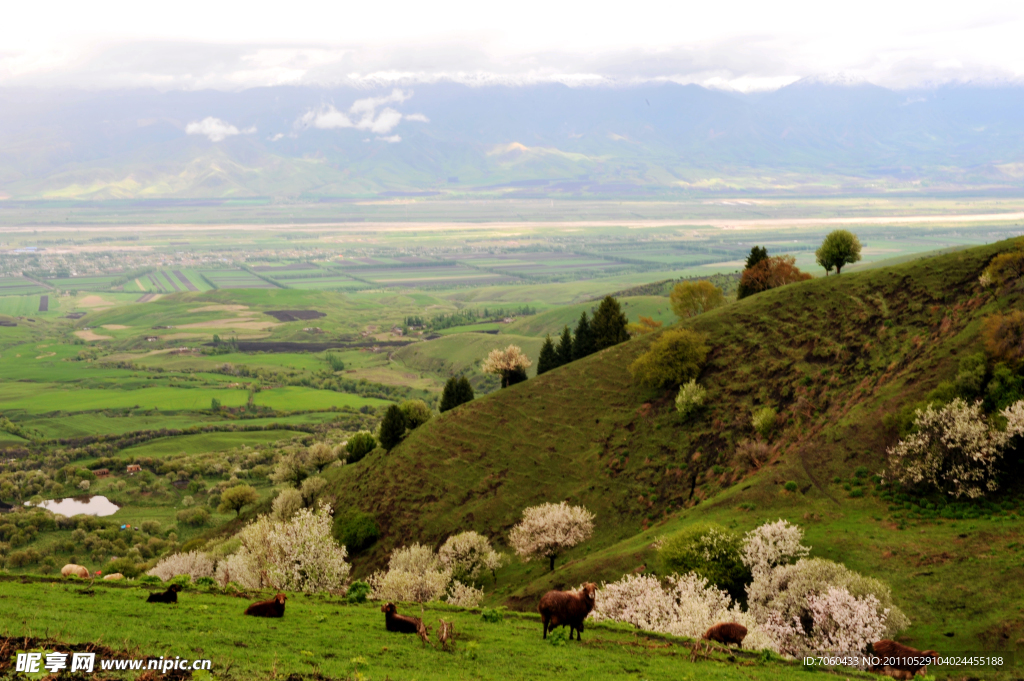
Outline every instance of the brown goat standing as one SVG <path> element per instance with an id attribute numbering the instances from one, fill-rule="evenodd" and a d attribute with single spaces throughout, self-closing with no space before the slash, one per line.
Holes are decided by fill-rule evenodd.
<path id="1" fill-rule="evenodd" d="M 149 603 L 177 603 L 177 595 L 183 588 L 177 584 L 173 584 L 168 587 L 166 591 L 159 593 L 152 593 L 148 596 L 147 601 Z"/>
<path id="2" fill-rule="evenodd" d="M 581 640 L 581 635 L 584 628 L 584 621 L 593 609 L 595 604 L 596 584 L 586 582 L 578 592 L 568 591 L 550 591 L 543 596 L 538 606 L 538 610 L 542 617 L 544 636 L 545 640 L 549 630 L 552 631 L 559 626 L 570 626 L 570 631 L 569 639 L 572 640 L 574 630 L 577 635 L 577 640 Z"/>
<path id="3" fill-rule="evenodd" d="M 283 617 L 285 609 L 286 595 L 279 593 L 273 598 L 265 601 L 254 603 L 247 608 L 244 614 L 259 617 Z"/>
<path id="4" fill-rule="evenodd" d="M 738 623 L 732 622 L 718 623 L 709 628 L 702 636 L 702 640 L 715 641 L 727 645 L 731 644 L 740 645 L 748 633 L 746 627 Z"/>
<path id="5" fill-rule="evenodd" d="M 925 676 L 928 662 L 922 664 L 915 664 L 915 662 L 927 660 L 933 662 L 937 660 L 939 654 L 933 650 L 921 651 L 887 639 L 872 643 L 870 652 L 875 657 L 880 658 L 881 664 L 870 667 L 870 671 L 890 676 L 894 678 L 907 680 L 912 679 L 914 675 Z"/>

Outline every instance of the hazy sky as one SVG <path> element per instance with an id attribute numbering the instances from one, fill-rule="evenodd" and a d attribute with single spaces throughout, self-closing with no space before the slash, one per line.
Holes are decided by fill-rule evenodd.
<path id="1" fill-rule="evenodd" d="M 838 2 L 796 0 L 712 2 L 633 0 L 629 2 L 526 0 L 512 2 L 383 0 L 379 2 L 219 2 L 215 0 L 109 0 L 62 2 L 7 2 L 0 25 L 0 86 L 80 86 L 92 88 L 151 86 L 163 89 L 232 89 L 275 84 L 408 84 L 445 79 L 470 83 L 559 81 L 570 83 L 628 82 L 659 79 L 747 90 L 774 88 L 807 76 L 837 73 L 891 87 L 908 87 L 951 81 L 1024 81 L 1024 1 L 934 1 L 866 0 Z"/>

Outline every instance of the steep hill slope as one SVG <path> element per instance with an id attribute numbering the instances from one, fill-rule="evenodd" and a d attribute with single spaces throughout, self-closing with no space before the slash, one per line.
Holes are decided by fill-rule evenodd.
<path id="1" fill-rule="evenodd" d="M 980 350 L 980 319 L 998 309 L 1021 305 L 1019 293 L 997 298 L 979 288 L 977 278 L 993 255 L 1013 246 L 1006 242 L 898 266 L 814 280 L 759 294 L 693 320 L 689 325 L 706 334 L 713 349 L 700 380 L 709 392 L 709 406 L 699 418 L 683 423 L 674 409 L 672 391 L 648 391 L 633 387 L 627 365 L 652 342 L 651 336 L 633 340 L 444 414 L 414 432 L 390 454 L 375 453 L 360 463 L 335 471 L 332 485 L 340 506 L 355 506 L 375 515 L 383 538 L 356 563 L 361 573 L 382 563 L 391 547 L 416 541 L 441 542 L 450 533 L 472 528 L 502 542 L 525 506 L 563 499 L 587 505 L 596 515 L 595 539 L 566 556 L 569 563 L 554 572 L 516 562 L 499 574 L 498 596 L 511 604 L 532 605 L 542 589 L 591 579 L 614 579 L 645 564 L 654 537 L 700 518 L 712 517 L 744 531 L 781 515 L 806 526 L 816 555 L 844 560 L 863 572 L 888 579 L 906 593 L 898 601 L 925 632 L 945 626 L 970 636 L 957 645 L 997 640 L 1010 645 L 1024 634 L 1024 619 L 1009 604 L 1023 595 L 1021 562 L 1013 552 L 1023 524 L 984 504 L 969 524 L 926 522 L 912 536 L 904 530 L 917 525 L 873 494 L 853 498 L 843 486 L 860 465 L 881 473 L 886 449 L 896 435 L 882 423 L 884 416 L 921 399 L 941 381 L 955 376 L 961 356 Z M 751 408 L 770 405 L 780 413 L 768 453 L 755 460 L 744 454 L 741 442 L 752 437 Z M 1015 596 L 986 586 L 1009 571 L 1016 576 Z M 1007 545 L 1007 561 L 986 563 L 973 557 Z M 944 574 L 947 582 L 922 581 L 920 575 Z M 1009 491 L 999 498 L 1015 508 L 1021 504 Z M 782 488 L 787 480 L 798 483 L 794 493 Z"/>

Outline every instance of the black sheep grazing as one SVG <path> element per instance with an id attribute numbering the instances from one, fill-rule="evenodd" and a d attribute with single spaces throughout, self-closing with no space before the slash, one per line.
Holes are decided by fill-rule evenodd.
<path id="1" fill-rule="evenodd" d="M 577 640 L 581 640 L 581 635 L 584 628 L 584 621 L 593 609 L 595 604 L 596 584 L 592 583 L 585 583 L 579 592 L 565 591 L 550 591 L 543 596 L 538 606 L 542 619 L 545 639 L 548 632 L 560 626 L 570 626 L 570 641 L 575 630 Z"/>
<path id="2" fill-rule="evenodd" d="M 177 603 L 177 595 L 183 588 L 177 584 L 172 584 L 163 593 L 152 593 L 148 596 L 147 601 L 149 603 Z"/>
<path id="3" fill-rule="evenodd" d="M 381 607 L 381 611 L 385 613 L 385 620 L 386 630 L 392 632 L 417 634 L 422 626 L 422 622 L 419 618 L 411 617 L 398 614 L 396 606 L 389 602 Z"/>
<path id="4" fill-rule="evenodd" d="M 244 614 L 259 617 L 283 617 L 285 608 L 286 595 L 279 593 L 274 598 L 264 601 L 255 603 L 249 606 Z"/>

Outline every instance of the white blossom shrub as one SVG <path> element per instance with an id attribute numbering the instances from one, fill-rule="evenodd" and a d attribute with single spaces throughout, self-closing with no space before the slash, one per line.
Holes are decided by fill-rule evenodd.
<path id="1" fill-rule="evenodd" d="M 693 378 L 689 382 L 682 385 L 675 400 L 675 406 L 680 415 L 684 418 L 697 411 L 704 405 L 707 397 L 707 390 L 695 382 L 697 381 Z"/>
<path id="2" fill-rule="evenodd" d="M 474 608 L 479 606 L 483 599 L 484 595 L 483 590 L 465 584 L 458 580 L 453 580 L 449 588 L 446 600 L 448 604 L 465 608 Z"/>
<path id="3" fill-rule="evenodd" d="M 525 563 L 536 557 L 548 558 L 552 571 L 556 558 L 563 552 L 586 540 L 592 535 L 594 515 L 583 506 L 570 506 L 564 501 L 558 504 L 546 503 L 539 506 L 525 508 L 521 522 L 512 528 L 509 537 L 509 544 Z"/>
<path id="4" fill-rule="evenodd" d="M 811 549 L 802 545 L 803 532 L 800 527 L 781 519 L 773 523 L 766 523 L 747 533 L 744 538 L 741 554 L 742 563 L 749 568 L 752 574 L 769 571 L 778 565 L 805 557 Z"/>
<path id="5" fill-rule="evenodd" d="M 416 543 L 407 547 L 401 547 L 392 552 L 387 571 L 377 571 L 366 580 L 370 587 L 370 593 L 368 597 L 372 600 L 382 600 L 416 602 L 422 603 L 441 599 L 447 592 L 452 579 L 452 570 L 442 566 L 438 557 L 430 547 Z"/>
<path id="6" fill-rule="evenodd" d="M 178 575 L 189 575 L 193 581 L 201 577 L 214 577 L 215 562 L 209 557 L 200 551 L 193 551 L 188 553 L 181 553 L 173 554 L 160 560 L 155 567 L 149 570 L 147 574 L 156 576 L 165 581 L 169 580 Z"/>
<path id="7" fill-rule="evenodd" d="M 378 571 L 366 579 L 371 589 L 368 597 L 372 600 L 416 602 L 420 603 L 438 600 L 446 593 L 452 575 L 446 571 L 429 571 L 419 574 L 398 570 Z"/>
<path id="8" fill-rule="evenodd" d="M 315 510 L 302 508 L 288 521 L 277 521 L 265 514 L 239 532 L 241 547 L 235 555 L 234 566 L 241 579 L 231 578 L 249 588 L 266 588 L 283 591 L 319 592 L 343 589 L 351 568 L 346 561 L 347 553 L 346 548 L 337 544 L 331 534 L 331 508 L 326 504 Z"/>
<path id="9" fill-rule="evenodd" d="M 627 575 L 617 582 L 610 584 L 603 584 L 598 592 L 591 617 L 597 621 L 612 620 L 628 623 L 640 629 L 699 639 L 709 627 L 721 622 L 737 622 L 747 627 L 748 633 L 743 643 L 744 648 L 778 650 L 775 639 L 748 614 L 742 611 L 726 592 L 718 589 L 696 574 L 689 573 L 685 575 L 671 575 L 666 578 L 667 587 L 663 587 L 658 578 L 651 575 Z"/>
<path id="10" fill-rule="evenodd" d="M 886 634 L 889 609 L 881 608 L 878 599 L 869 594 L 859 598 L 854 596 L 845 588 L 832 586 L 824 593 L 807 595 L 806 602 L 810 631 L 806 630 L 801 618 L 795 617 L 787 621 L 778 612 L 773 612 L 762 626 L 778 641 L 780 653 L 797 656 L 809 654 L 845 654 L 865 652 L 870 644 L 883 638 Z"/>
<path id="11" fill-rule="evenodd" d="M 495 349 L 490 352 L 481 365 L 481 370 L 485 373 L 504 375 L 510 372 L 519 371 L 523 372 L 533 364 L 518 345 L 510 345 L 504 349 Z"/>
<path id="12" fill-rule="evenodd" d="M 948 404 L 937 409 L 930 404 L 925 409 L 916 411 L 914 425 L 916 430 L 887 451 L 892 477 L 904 484 L 928 484 L 952 496 L 959 497 L 977 498 L 997 489 L 996 469 L 1008 439 L 1020 429 L 1017 403 L 1003 411 L 1013 416 L 1014 432 L 1003 432 L 989 427 L 984 418 L 980 401 L 970 404 L 958 397 Z"/>
<path id="13" fill-rule="evenodd" d="M 1024 434 L 1024 400 L 1020 400 L 999 412 L 1007 421 L 1005 432 L 1008 437 L 1018 437 Z"/>
<path id="14" fill-rule="evenodd" d="M 283 490 L 272 502 L 272 514 L 277 521 L 285 521 L 289 520 L 304 506 L 304 502 L 302 494 L 299 490 L 292 488 Z"/>
<path id="15" fill-rule="evenodd" d="M 260 588 L 260 576 L 252 572 L 252 563 L 247 556 L 236 553 L 218 561 L 214 577 L 219 585 L 223 587 L 232 582 L 247 588 Z"/>
<path id="16" fill-rule="evenodd" d="M 438 551 L 438 558 L 441 565 L 451 571 L 455 579 L 470 582 L 475 581 L 483 570 L 494 571 L 503 563 L 504 557 L 492 549 L 490 542 L 487 538 L 473 531 L 466 531 L 448 538 Z"/>
<path id="17" fill-rule="evenodd" d="M 813 616 L 809 604 L 808 597 L 826 594 L 833 587 L 845 589 L 855 598 L 873 597 L 878 615 L 885 618 L 886 637 L 892 638 L 910 624 L 909 619 L 894 605 L 890 588 L 879 580 L 861 575 L 838 563 L 824 559 L 804 558 L 791 565 L 780 565 L 770 570 L 755 573 L 753 581 L 747 588 L 747 609 L 757 622 L 765 624 L 776 618 L 787 625 L 793 621 L 808 622 Z"/>

